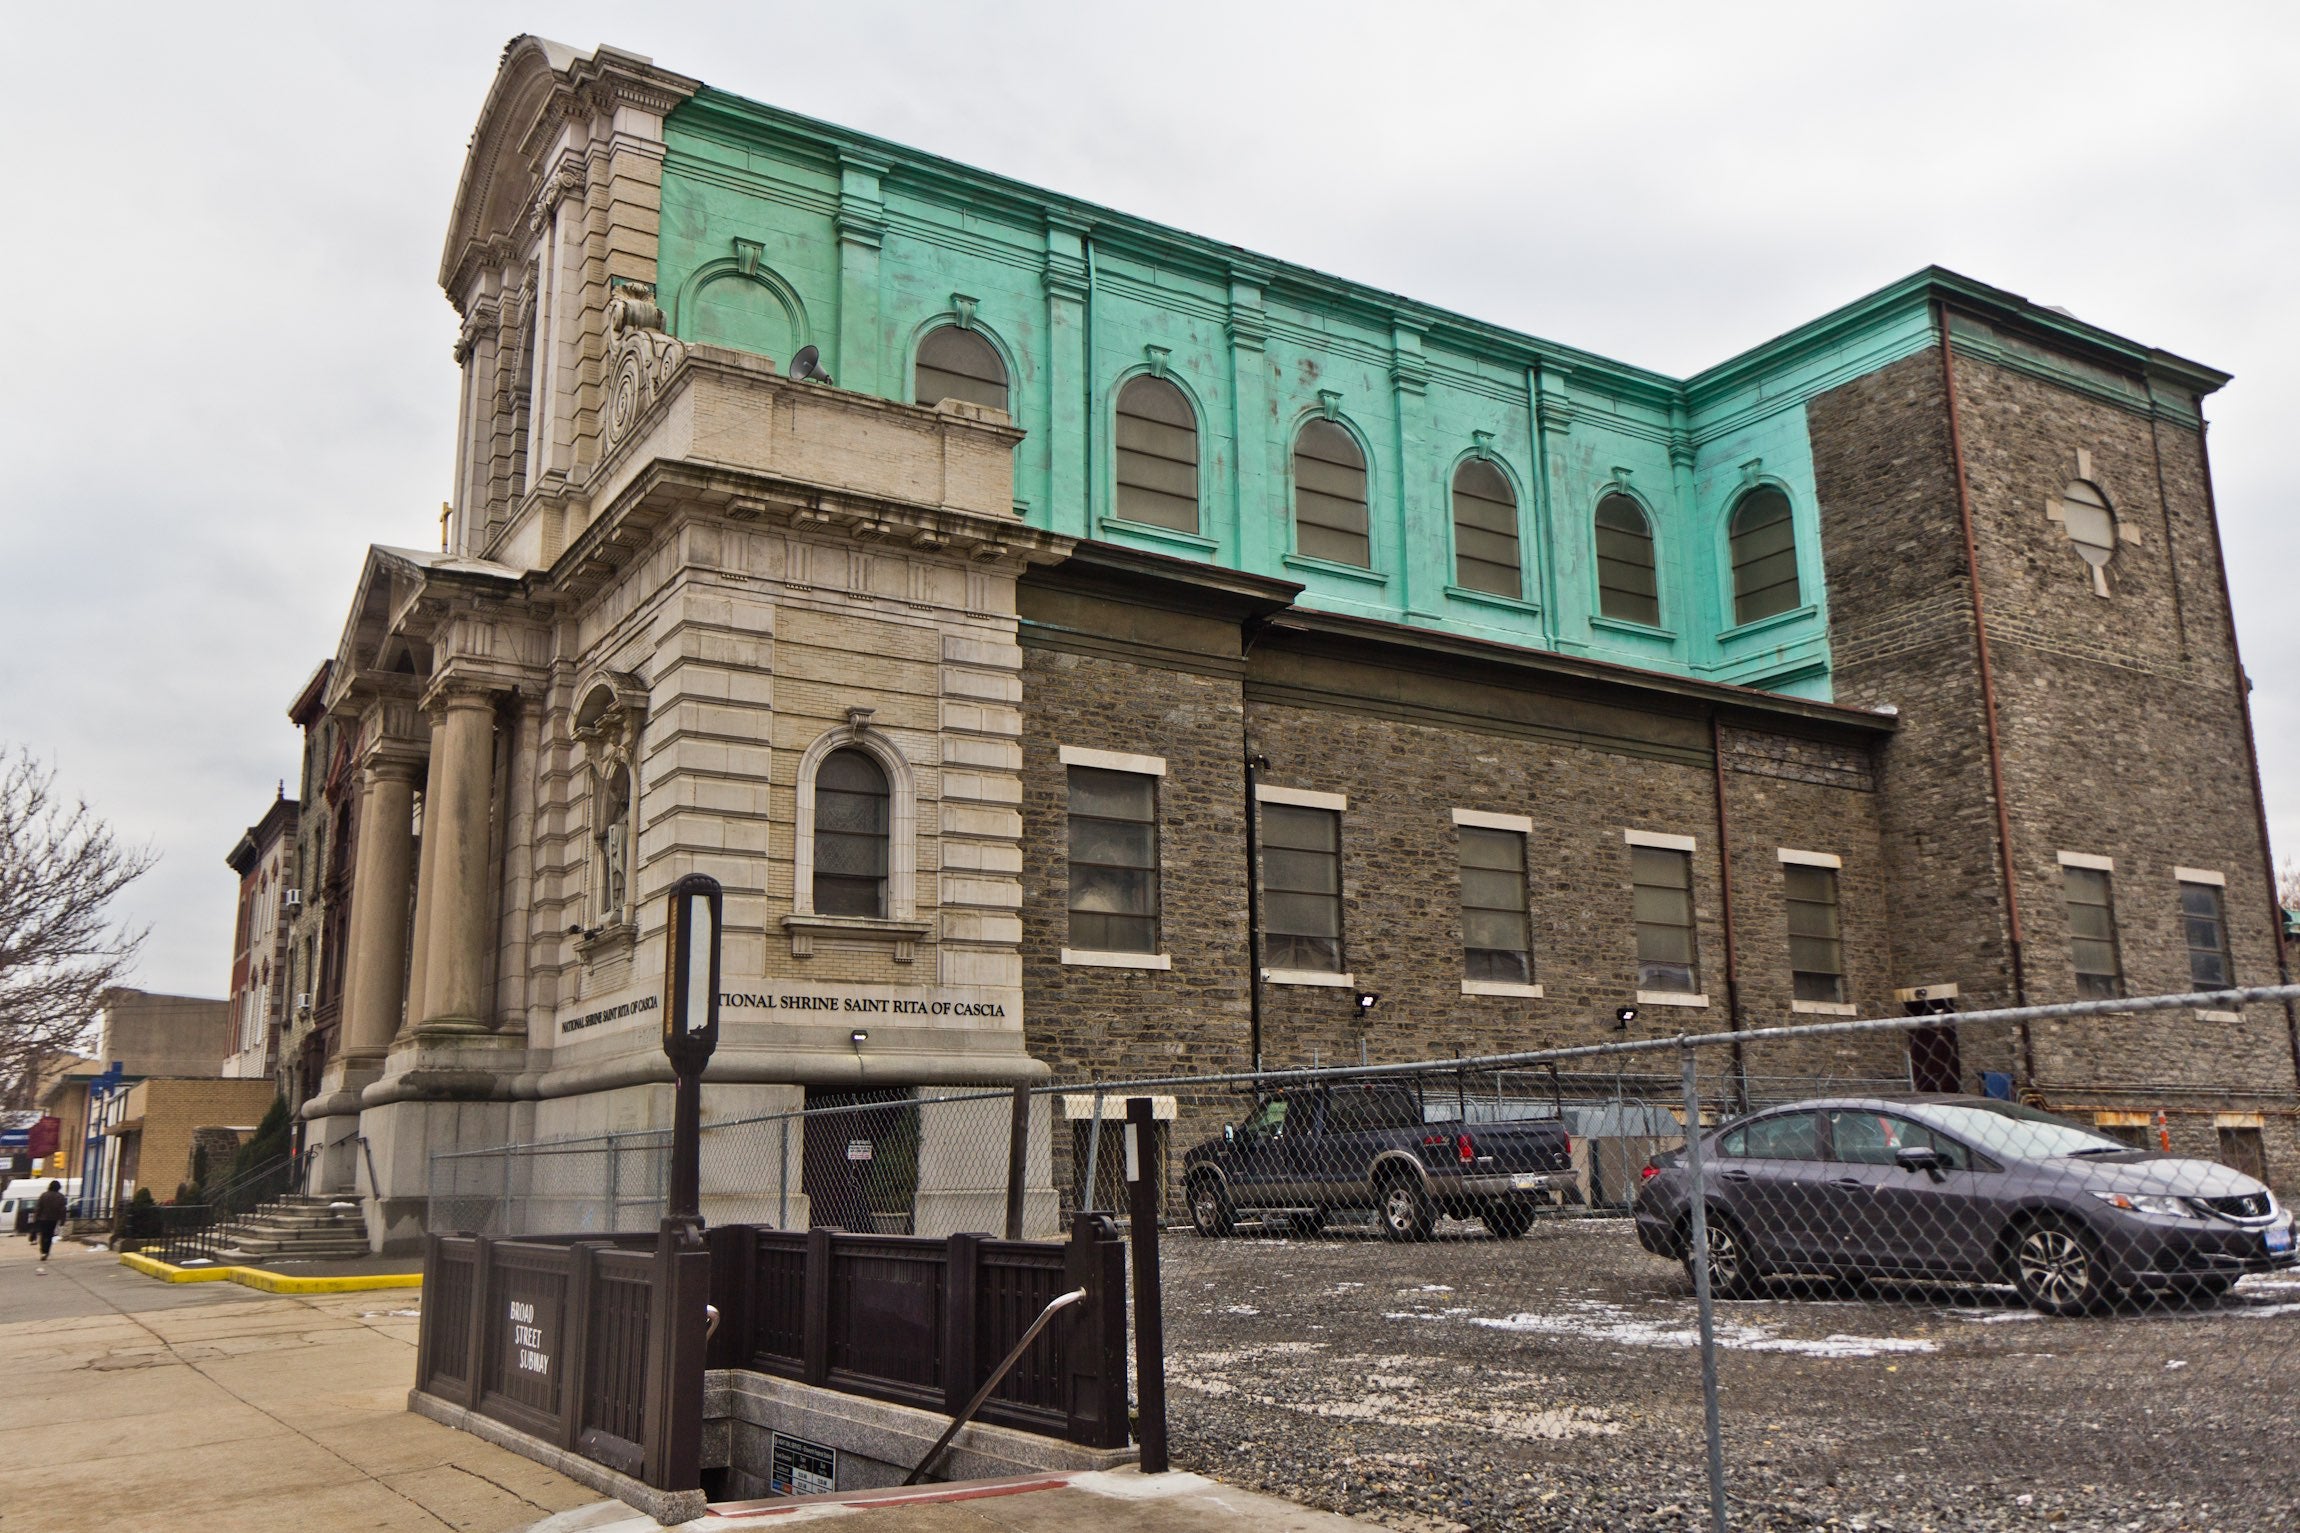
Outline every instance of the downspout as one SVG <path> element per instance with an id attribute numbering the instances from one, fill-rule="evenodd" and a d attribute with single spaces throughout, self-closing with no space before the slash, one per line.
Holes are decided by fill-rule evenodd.
<path id="1" fill-rule="evenodd" d="M 1939 344 L 1952 461 L 1973 613 L 1978 667 L 1982 689 L 1985 732 L 2006 911 L 2010 967 L 2016 1006 L 2027 1006 L 2023 936 L 2003 768 L 1998 709 L 1984 610 L 1972 506 L 1962 447 L 1961 419 L 1954 377 L 1951 340 L 1946 307 L 1936 298 L 1932 305 Z M 2033 1086 L 2035 1075 L 2033 1039 L 2027 1022 L 2019 1026 L 2021 1066 L 2025 1081 Z"/>
<path id="2" fill-rule="evenodd" d="M 1252 1070 L 1258 1075 L 1263 1065 L 1263 971 L 1259 900 L 1258 806 L 1258 773 L 1267 762 L 1255 752 L 1244 727 L 1244 677 L 1241 673 L 1241 743 L 1245 805 L 1247 908 L 1249 928 L 1249 1043 Z M 1249 618 L 1244 625 L 1241 661 L 1246 661 L 1268 623 L 1266 618 Z"/>
<path id="3" fill-rule="evenodd" d="M 1738 969 L 1736 928 L 1734 914 L 1730 834 L 1720 718 L 1714 708 L 1710 714 L 1716 830 L 1720 865 L 1721 921 L 1724 947 L 1725 981 L 1729 1029 L 1738 1034 L 1743 1028 Z M 1743 1043 L 1737 1037 L 1730 1048 L 1737 1100 L 1736 1112 L 1747 1112 L 1749 1099 Z"/>
<path id="4" fill-rule="evenodd" d="M 2279 984 L 2291 984 L 2291 972 L 2284 941 L 2281 902 L 2277 886 L 2249 701 L 2250 684 L 2239 651 L 2208 452 L 2206 423 L 2198 419 L 2198 452 L 2203 475 L 2207 515 L 2212 534 L 2227 639 L 2235 676 L 2235 686 L 2253 792 L 2257 824 L 2267 884 Z M 2288 1000 L 2283 1003 L 2296 1083 L 2300 1085 L 2300 1016 L 2296 1016 L 2294 1003 Z"/>

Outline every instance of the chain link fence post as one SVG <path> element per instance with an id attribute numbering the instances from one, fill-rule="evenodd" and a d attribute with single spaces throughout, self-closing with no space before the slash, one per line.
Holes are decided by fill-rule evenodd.
<path id="1" fill-rule="evenodd" d="M 1689 1239 L 1695 1283 L 1708 1479 L 1712 1533 L 1726 1533 L 1727 1527 L 1712 1283 L 1709 1246 L 1704 1155 L 1697 1074 L 1697 1051 L 1688 1043 L 1680 1043 L 1685 1121 L 1686 1163 L 1690 1189 Z"/>

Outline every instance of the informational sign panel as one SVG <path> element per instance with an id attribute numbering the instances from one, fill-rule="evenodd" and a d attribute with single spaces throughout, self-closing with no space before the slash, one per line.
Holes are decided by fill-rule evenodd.
<path id="1" fill-rule="evenodd" d="M 773 1493 L 783 1495 L 806 1495 L 832 1492 L 836 1487 L 836 1456 L 833 1448 L 775 1432 L 772 1436 L 770 1485 Z"/>

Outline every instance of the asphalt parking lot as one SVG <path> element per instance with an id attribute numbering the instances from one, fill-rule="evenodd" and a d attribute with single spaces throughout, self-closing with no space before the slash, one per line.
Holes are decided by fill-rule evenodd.
<path id="1" fill-rule="evenodd" d="M 1398 1246 L 1340 1226 L 1316 1237 L 1164 1235 L 1170 1421 L 1176 1465 L 1416 1533 L 1498 1529 L 1680 1530 L 1708 1526 L 1695 1308 L 1683 1269 L 1642 1252 L 1625 1217 L 1545 1221 L 1516 1242 L 1448 1223 L 1462 1238 Z M 1916 1531 L 2032 1527 L 2141 1533 L 2300 1528 L 2300 1274 L 2246 1278 L 2231 1295 L 2196 1311 L 2132 1307 L 2076 1320 L 2035 1316 L 2004 1290 L 1859 1291 L 1814 1287 L 1717 1307 L 1729 1498 L 1736 1528 Z"/>

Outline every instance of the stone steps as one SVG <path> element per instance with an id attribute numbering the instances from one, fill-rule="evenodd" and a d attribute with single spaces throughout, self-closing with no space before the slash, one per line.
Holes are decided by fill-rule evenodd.
<path id="1" fill-rule="evenodd" d="M 270 1203 L 233 1221 L 225 1254 L 248 1259 L 346 1259 L 370 1255 L 365 1223 L 358 1205 L 351 1201 L 296 1193 Z"/>

